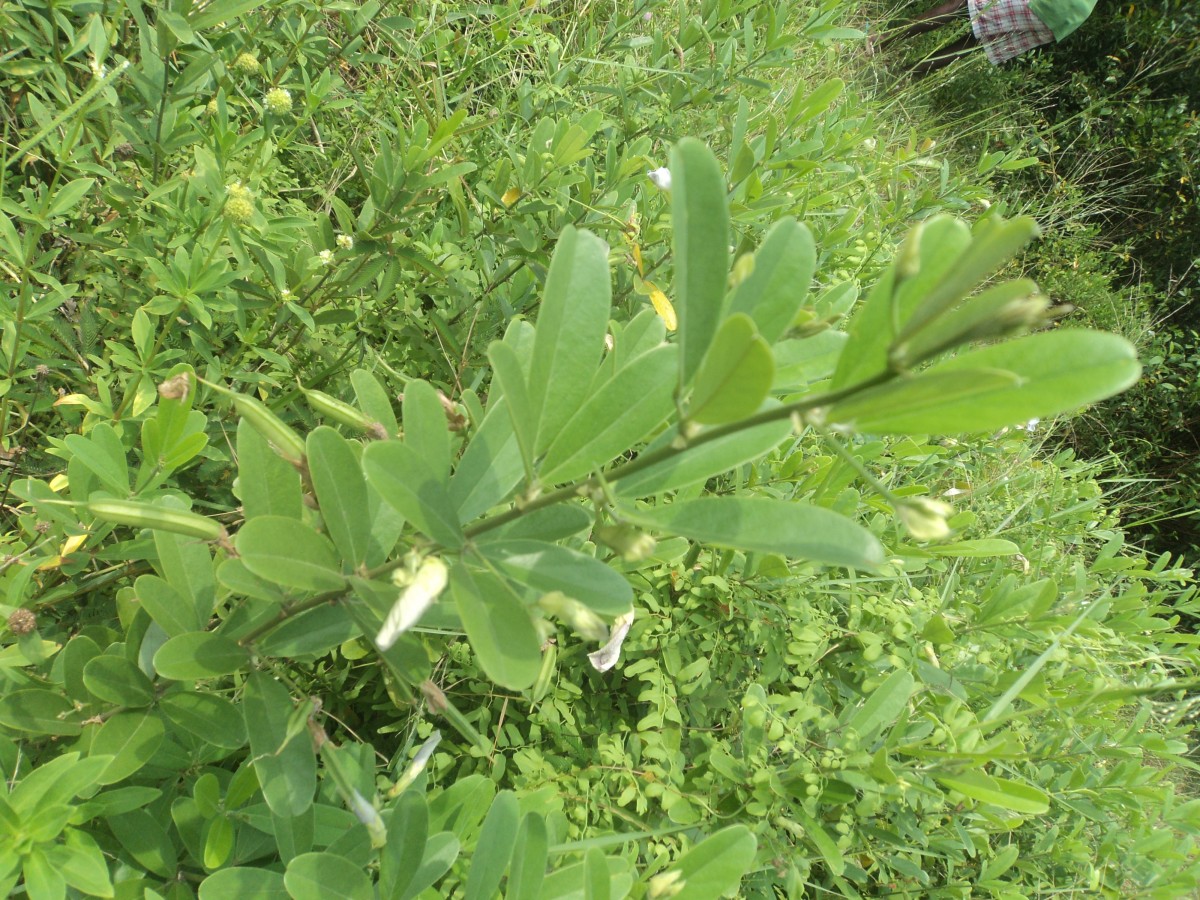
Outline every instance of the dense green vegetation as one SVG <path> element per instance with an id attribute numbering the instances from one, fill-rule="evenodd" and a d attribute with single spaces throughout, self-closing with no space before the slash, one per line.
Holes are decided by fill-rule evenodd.
<path id="1" fill-rule="evenodd" d="M 1146 502 L 1114 485 L 1089 418 L 1048 422 L 1134 386 L 1140 369 L 1130 342 L 1174 281 L 1116 318 L 1101 315 L 1120 270 L 1105 247 L 1091 181 L 1042 191 L 1065 128 L 1010 96 L 1012 73 L 997 73 L 973 99 L 954 87 L 974 61 L 920 85 L 861 53 L 865 10 L 836 0 L 477 4 L 222 0 L 207 4 L 25 4 L 3 8 L 4 173 L 0 207 L 0 439 L 6 460 L 0 651 L 0 886 L 13 896 L 194 897 L 1037 897 L 1055 894 L 1176 899 L 1200 885 L 1192 741 L 1199 599 L 1180 560 L 1126 543 L 1121 507 Z M 1026 274 L 1091 318 L 1061 321 Z M 1113 448 L 1128 451 L 1137 432 L 1117 430 Z M 1034 119 L 1026 130 L 987 110 Z"/>

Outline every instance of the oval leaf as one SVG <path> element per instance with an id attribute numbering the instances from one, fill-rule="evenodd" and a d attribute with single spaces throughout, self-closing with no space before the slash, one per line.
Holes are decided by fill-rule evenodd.
<path id="1" fill-rule="evenodd" d="M 973 350 L 932 367 L 913 378 L 888 384 L 829 408 L 827 419 L 865 432 L 898 434 L 963 433 L 993 430 L 1034 418 L 1047 418 L 1101 400 L 1130 387 L 1142 371 L 1133 346 L 1120 336 L 1095 331 L 1059 329 Z M 962 386 L 938 403 L 934 387 L 944 387 L 947 393 L 956 382 Z"/>
<path id="2" fill-rule="evenodd" d="M 688 417 L 703 424 L 719 424 L 737 420 L 755 412 L 769 392 L 774 376 L 774 361 L 769 345 L 756 333 L 753 322 L 746 314 L 738 313 L 727 319 L 721 326 L 697 374 Z"/>
<path id="3" fill-rule="evenodd" d="M 366 485 L 358 458 L 350 443 L 330 426 L 319 426 L 307 435 L 306 455 L 314 489 L 326 530 L 345 562 L 354 570 L 364 564 L 370 547 L 370 523 L 365 513 L 368 501 Z"/>
<path id="4" fill-rule="evenodd" d="M 181 681 L 192 681 L 220 677 L 238 671 L 248 663 L 249 656 L 246 650 L 229 638 L 208 632 L 194 632 L 169 639 L 155 654 L 153 660 L 155 671 L 164 678 Z"/>
<path id="5" fill-rule="evenodd" d="M 485 575 L 475 578 L 461 565 L 452 570 L 451 589 L 470 643 L 488 677 L 501 686 L 514 690 L 521 690 L 530 686 L 537 677 L 541 664 L 540 640 L 529 613 L 518 597 L 498 579 Z"/>
<path id="6" fill-rule="evenodd" d="M 307 591 L 324 592 L 344 587 L 345 581 L 339 570 L 334 548 L 330 541 L 302 522 L 286 517 L 269 515 L 249 520 L 236 534 L 236 545 L 240 558 L 250 572 L 271 582 Z"/>
<path id="7" fill-rule="evenodd" d="M 729 267 L 729 217 L 725 180 L 716 158 L 706 145 L 693 138 L 683 138 L 670 152 L 676 308 L 680 346 L 680 385 L 685 388 L 699 369 L 722 319 L 725 306 L 725 290 Z"/>
<path id="8" fill-rule="evenodd" d="M 675 503 L 654 509 L 624 513 L 627 520 L 663 532 L 686 537 L 709 544 L 764 553 L 774 553 L 825 564 L 870 569 L 883 562 L 883 548 L 871 533 L 838 514 L 826 509 L 799 503 L 758 497 L 705 497 L 700 499 Z"/>
<path id="9" fill-rule="evenodd" d="M 616 616 L 628 611 L 632 605 L 633 591 L 628 581 L 607 565 L 593 557 L 565 547 L 533 540 L 516 540 L 491 543 L 479 547 L 480 552 L 513 579 L 539 592 L 560 591 L 602 615 Z"/>

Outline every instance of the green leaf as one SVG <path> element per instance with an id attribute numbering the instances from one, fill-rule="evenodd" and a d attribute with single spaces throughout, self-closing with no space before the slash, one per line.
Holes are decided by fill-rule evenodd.
<path id="1" fill-rule="evenodd" d="M 540 641 L 529 612 L 519 598 L 498 579 L 485 574 L 474 577 L 460 564 L 452 569 L 450 587 L 470 643 L 488 677 L 499 685 L 514 690 L 521 690 L 531 685 L 537 677 L 541 663 Z"/>
<path id="2" fill-rule="evenodd" d="M 591 472 L 632 448 L 665 421 L 674 408 L 674 373 L 677 365 L 678 347 L 662 346 L 638 357 L 620 370 L 582 405 L 550 446 L 541 464 L 542 479 L 548 483 L 574 480 Z"/>
<path id="3" fill-rule="evenodd" d="M 357 369 L 351 373 L 351 380 L 359 407 L 372 419 L 380 423 L 389 436 L 398 436 L 399 427 L 391 401 L 387 392 L 373 374 L 363 369 Z"/>
<path id="4" fill-rule="evenodd" d="M 358 457 L 347 440 L 330 426 L 319 426 L 308 434 L 306 441 L 306 456 L 314 489 L 326 530 L 344 560 L 353 571 L 366 563 L 371 538 L 370 523 L 364 513 L 367 507 L 367 489 Z"/>
<path id="5" fill-rule="evenodd" d="M 680 346 L 680 387 L 686 387 L 700 367 L 724 314 L 726 284 L 729 272 L 729 217 L 724 177 L 715 156 L 703 143 L 693 138 L 683 138 L 671 149 L 669 169 L 672 177 L 672 213 L 676 303 Z"/>
<path id="6" fill-rule="evenodd" d="M 524 817 L 517 833 L 508 878 L 506 900 L 536 900 L 540 897 L 548 860 L 548 835 L 544 818 L 539 812 L 530 811 Z"/>
<path id="7" fill-rule="evenodd" d="M 89 692 L 99 699 L 120 706 L 135 708 L 150 706 L 155 696 L 153 683 L 136 665 L 125 658 L 106 654 L 96 657 L 87 663 L 83 671 L 83 681 Z"/>
<path id="8" fill-rule="evenodd" d="M 156 575 L 142 575 L 135 581 L 135 591 L 136 599 L 158 625 L 170 636 L 202 630 L 207 622 L 207 617 L 202 618 L 191 602 L 182 595 L 165 580 Z"/>
<path id="9" fill-rule="evenodd" d="M 214 610 L 216 601 L 216 586 L 211 554 L 207 543 L 185 535 L 158 530 L 154 534 L 154 542 L 158 557 L 158 568 L 166 580 L 188 603 L 202 627 L 207 623 Z M 162 497 L 161 505 L 182 510 L 186 508 L 183 502 L 174 496 Z"/>
<path id="10" fill-rule="evenodd" d="M 70 181 L 56 191 L 50 203 L 46 213 L 47 218 L 51 218 L 64 215 L 75 207 L 94 186 L 97 181 L 93 178 L 81 178 Z"/>
<path id="11" fill-rule="evenodd" d="M 505 400 L 504 405 L 508 412 L 527 473 L 533 473 L 534 448 L 538 423 L 519 358 L 510 344 L 503 341 L 495 341 L 488 347 L 488 359 L 492 366 L 495 381 Z"/>
<path id="12" fill-rule="evenodd" d="M 680 453 L 628 475 L 614 479 L 610 474 L 609 481 L 615 483 L 617 494 L 627 497 L 640 497 L 676 489 L 695 484 L 761 457 L 780 444 L 792 431 L 792 423 L 786 419 L 747 428 Z M 675 435 L 669 434 L 651 444 L 644 453 L 648 454 L 668 444 Z"/>
<path id="13" fill-rule="evenodd" d="M 333 896 L 350 900 L 374 900 L 374 887 L 360 865 L 334 853 L 304 853 L 292 860 L 282 878 L 293 900 L 327 900 Z"/>
<path id="14" fill-rule="evenodd" d="M 589 528 L 594 523 L 594 515 L 581 503 L 559 503 L 529 512 L 504 526 L 483 533 L 474 539 L 478 543 L 526 539 L 553 542 L 575 535 Z"/>
<path id="15" fill-rule="evenodd" d="M 64 439 L 64 444 L 76 459 L 89 470 L 110 490 L 120 499 L 129 495 L 129 476 L 125 449 L 120 437 L 109 423 L 98 423 L 87 436 L 69 433 Z"/>
<path id="16" fill-rule="evenodd" d="M 300 521 L 282 516 L 264 515 L 247 521 L 237 533 L 235 541 L 240 558 L 250 572 L 271 582 L 303 590 L 317 592 L 337 590 L 345 586 L 345 580 L 340 572 L 333 546 L 328 539 Z"/>
<path id="17" fill-rule="evenodd" d="M 68 885 L 90 896 L 99 897 L 114 897 L 114 889 L 110 878 L 108 864 L 104 854 L 92 836 L 80 829 L 67 829 L 63 844 L 50 847 L 43 847 L 48 863 L 56 868 Z"/>
<path id="18" fill-rule="evenodd" d="M 118 815 L 109 816 L 106 821 L 123 848 L 144 868 L 164 878 L 171 878 L 177 870 L 178 855 L 166 829 L 157 818 L 144 809 L 137 809 Z"/>
<path id="19" fill-rule="evenodd" d="M 800 503 L 759 497 L 706 497 L 628 513 L 624 516 L 635 524 L 709 544 L 804 559 L 823 564 L 868 569 L 876 567 L 883 562 L 883 548 L 870 533 L 843 516 L 826 509 Z"/>
<path id="20" fill-rule="evenodd" d="M 909 672 L 902 670 L 897 670 L 875 688 L 863 704 L 850 717 L 846 725 L 862 738 L 870 738 L 877 731 L 890 726 L 903 712 L 915 687 L 915 680 Z"/>
<path id="21" fill-rule="evenodd" d="M 83 682 L 83 669 L 92 658 L 100 655 L 101 651 L 96 642 L 86 635 L 80 634 L 70 639 L 60 654 L 58 661 L 61 665 L 64 685 L 69 698 L 81 703 L 88 703 L 93 699 Z"/>
<path id="22" fill-rule="evenodd" d="M 237 428 L 237 453 L 238 473 L 236 492 L 242 501 L 244 514 L 247 520 L 266 515 L 284 516 L 299 520 L 304 512 L 300 473 L 271 449 L 269 444 L 246 419 L 240 419 Z"/>
<path id="23" fill-rule="evenodd" d="M 293 659 L 323 655 L 346 641 L 359 636 L 362 632 L 342 603 L 323 605 L 291 617 L 259 640 L 256 645 L 257 652 L 269 656 Z"/>
<path id="24" fill-rule="evenodd" d="M 243 697 L 243 713 L 252 753 L 252 760 L 263 794 L 272 812 L 281 816 L 299 816 L 311 807 L 316 789 L 317 764 L 311 740 L 306 732 L 293 736 L 289 727 L 295 708 L 287 689 L 267 674 L 255 671 L 248 676 Z"/>
<path id="25" fill-rule="evenodd" d="M 832 874 L 840 877 L 845 870 L 845 860 L 835 841 L 829 835 L 818 821 L 800 809 L 793 808 L 793 813 L 797 821 L 803 826 L 806 836 L 817 850 L 821 857 Z"/>
<path id="26" fill-rule="evenodd" d="M 403 424 L 404 442 L 423 460 L 440 482 L 446 483 L 449 476 L 451 461 L 451 441 L 447 423 L 446 413 L 435 389 L 428 383 L 422 380 L 412 380 L 405 385 L 403 399 Z"/>
<path id="27" fill-rule="evenodd" d="M 531 540 L 514 540 L 486 544 L 479 547 L 479 552 L 510 577 L 540 593 L 558 591 L 582 603 L 601 615 L 615 616 L 627 612 L 632 605 L 633 591 L 628 581 L 620 574 L 596 558 L 563 546 Z"/>
<path id="28" fill-rule="evenodd" d="M 735 288 L 730 301 L 730 313 L 747 313 L 753 320 L 759 335 L 770 345 L 774 345 L 790 329 L 805 301 L 816 265 L 815 243 L 807 227 L 789 217 L 780 220 L 771 228 L 753 257 L 753 271 Z"/>
<path id="29" fill-rule="evenodd" d="M 461 521 L 468 522 L 507 499 L 520 482 L 525 472 L 519 445 L 512 426 L 505 399 L 501 397 L 491 403 L 479 428 L 472 436 L 451 478 L 450 495 Z"/>
<path id="30" fill-rule="evenodd" d="M 537 322 L 528 380 L 530 407 L 536 421 L 534 455 L 540 454 L 557 436 L 563 424 L 574 414 L 586 397 L 589 386 L 602 356 L 611 305 L 611 277 L 608 265 L 608 248 L 604 241 L 587 231 L 567 226 L 558 239 L 547 275 Z"/>
<path id="31" fill-rule="evenodd" d="M 112 756 L 99 781 L 103 785 L 115 784 L 134 774 L 148 763 L 162 743 L 165 736 L 165 728 L 161 718 L 152 713 L 131 712 L 119 714 L 107 720 L 93 736 L 88 756 Z"/>
<path id="32" fill-rule="evenodd" d="M 498 891 L 501 880 L 507 868 L 515 844 L 519 822 L 519 803 L 516 795 L 511 791 L 505 790 L 496 795 L 480 829 L 466 882 L 464 900 L 492 900 Z"/>
<path id="33" fill-rule="evenodd" d="M 380 896 L 385 899 L 399 896 L 408 886 L 419 866 L 426 847 L 428 832 L 428 808 L 423 794 L 415 790 L 408 790 L 401 794 L 393 810 L 384 813 L 387 830 L 387 843 L 380 855 Z"/>
<path id="34" fill-rule="evenodd" d="M 193 681 L 219 677 L 239 671 L 249 662 L 248 652 L 231 639 L 209 632 L 194 632 L 170 638 L 153 656 L 154 670 L 163 678 L 181 681 Z"/>
<path id="35" fill-rule="evenodd" d="M 949 310 L 988 276 L 1010 260 L 1038 234 L 1039 228 L 1033 217 L 1021 216 L 1006 221 L 998 216 L 990 216 L 978 225 L 969 247 L 956 259 L 953 266 L 938 283 L 936 287 L 925 295 L 905 322 L 898 338 L 904 340 L 941 315 Z"/>
<path id="36" fill-rule="evenodd" d="M 970 243 L 971 236 L 966 224 L 951 216 L 940 214 L 916 226 L 905 239 L 895 261 L 881 277 L 854 315 L 847 329 L 849 340 L 841 356 L 831 386 L 835 390 L 860 382 L 885 371 L 888 366 L 888 353 L 900 327 L 914 308 L 932 290 Z M 897 266 L 908 277 L 897 279 Z"/>
<path id="37" fill-rule="evenodd" d="M 689 407 L 688 419 L 705 424 L 721 424 L 743 418 L 756 411 L 769 392 L 774 378 L 774 362 L 769 345 L 756 333 L 753 321 L 742 312 L 731 316 L 722 323 L 696 375 L 694 388 Z"/>
<path id="38" fill-rule="evenodd" d="M 1022 814 L 1039 815 L 1046 813 L 1049 808 L 1049 798 L 1045 792 L 1033 786 L 1008 779 L 988 775 L 978 771 L 966 771 L 958 773 L 934 773 L 934 778 L 945 787 L 952 789 L 972 799 L 1009 809 Z"/>
<path id="39" fill-rule="evenodd" d="M 374 900 L 375 896 L 373 885 L 360 866 L 342 856 L 327 852 L 313 852 L 297 856 L 289 862 L 284 877 L 284 883 L 293 900 L 327 900 L 333 896 L 347 900 Z"/>
<path id="40" fill-rule="evenodd" d="M 367 479 L 389 505 L 398 511 L 424 534 L 446 547 L 453 549 L 461 547 L 464 540 L 455 506 L 446 488 L 420 456 L 410 447 L 395 441 L 371 443 L 364 452 L 363 465 Z"/>
<path id="41" fill-rule="evenodd" d="M 1087 330 L 1059 329 L 973 350 L 936 365 L 912 378 L 895 381 L 830 406 L 826 420 L 866 432 L 902 434 L 964 433 L 993 430 L 1038 417 L 1050 417 L 1103 399 L 1130 387 L 1141 373 L 1134 346 L 1116 335 Z"/>
<path id="42" fill-rule="evenodd" d="M 162 697 L 157 706 L 173 724 L 187 732 L 218 747 L 233 750 L 241 747 L 248 741 L 243 718 L 236 706 L 214 693 L 185 691 L 175 691 Z"/>
<path id="43" fill-rule="evenodd" d="M 592 847 L 586 853 L 584 859 L 583 874 L 584 900 L 609 900 L 611 893 L 611 878 L 607 860 L 602 850 L 596 847 Z"/>
<path id="44" fill-rule="evenodd" d="M 752 832 L 745 825 L 734 825 L 716 832 L 691 849 L 672 864 L 671 869 L 680 872 L 682 889 L 673 896 L 678 900 L 711 900 L 733 891 L 753 863 L 758 844 Z"/>
<path id="45" fill-rule="evenodd" d="M 0 697 L 0 724 L 15 730 L 36 734 L 65 736 L 78 735 L 81 730 L 81 717 L 70 700 L 56 691 L 36 688 L 28 688 L 9 692 Z"/>
<path id="46" fill-rule="evenodd" d="M 840 331 L 826 330 L 806 338 L 781 341 L 773 346 L 772 351 L 777 368 L 772 388 L 775 393 L 805 390 L 814 382 L 828 377 L 834 372 L 847 341 L 847 336 Z"/>
<path id="47" fill-rule="evenodd" d="M 400 896 L 400 900 L 413 900 L 430 887 L 448 871 L 454 863 L 460 851 L 460 841 L 453 832 L 443 831 L 433 835 L 428 839 L 420 866 L 413 875 L 409 884 Z"/>
<path id="48" fill-rule="evenodd" d="M 284 876 L 277 872 L 265 869 L 246 867 L 234 867 L 218 871 L 208 876 L 199 886 L 199 900 L 228 900 L 235 897 L 239 900 L 290 900 L 290 896 L 285 885 Z"/>
<path id="49" fill-rule="evenodd" d="M 975 539 L 933 546 L 928 548 L 928 552 L 936 556 L 959 558 L 981 558 L 1016 555 L 1020 553 L 1020 547 L 1013 542 L 1002 539 Z"/>
<path id="50" fill-rule="evenodd" d="M 244 15 L 265 4 L 265 0 L 218 0 L 208 4 L 198 13 L 193 16 L 191 20 L 192 27 L 197 30 L 203 30 Z"/>
<path id="51" fill-rule="evenodd" d="M 41 810 L 62 804 L 102 784 L 101 778 L 112 757 L 101 757 L 94 754 L 82 759 L 78 752 L 66 752 L 41 765 L 25 776 L 12 787 L 9 799 L 13 808 L 25 819 L 34 818 Z"/>

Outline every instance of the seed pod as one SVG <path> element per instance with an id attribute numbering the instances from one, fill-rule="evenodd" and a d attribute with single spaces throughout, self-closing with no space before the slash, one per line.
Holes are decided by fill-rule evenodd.
<path id="1" fill-rule="evenodd" d="M 170 509 L 130 500 L 96 500 L 88 503 L 89 512 L 95 517 L 104 521 L 139 528 L 148 528 L 182 534 L 206 540 L 222 540 L 228 538 L 228 534 L 221 524 L 204 516 L 188 511 Z"/>
<path id="2" fill-rule="evenodd" d="M 384 439 L 388 436 L 380 424 L 372 419 L 356 407 L 321 391 L 302 389 L 307 403 L 314 412 L 326 418 L 360 431 L 367 432 L 380 439 Z"/>
<path id="3" fill-rule="evenodd" d="M 535 703 L 540 702 L 548 692 L 552 678 L 557 668 L 557 644 L 551 640 L 543 650 L 541 666 L 539 673 L 530 691 L 530 699 Z"/>
<path id="4" fill-rule="evenodd" d="M 265 405 L 256 399 L 243 394 L 233 394 L 233 403 L 240 416 L 247 421 L 273 448 L 281 457 L 296 466 L 303 466 L 306 458 L 304 440 Z"/>

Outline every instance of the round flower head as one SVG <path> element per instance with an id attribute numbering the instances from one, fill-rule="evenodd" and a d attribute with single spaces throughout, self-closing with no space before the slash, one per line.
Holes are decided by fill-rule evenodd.
<path id="1" fill-rule="evenodd" d="M 231 196 L 225 201 L 224 210 L 225 216 L 235 223 L 244 223 L 253 217 L 255 210 L 253 203 L 244 196 Z"/>
<path id="2" fill-rule="evenodd" d="M 354 240 L 352 236 L 348 234 L 339 234 L 336 238 L 336 243 L 339 248 L 345 250 L 352 250 L 354 245 Z"/>
<path id="3" fill-rule="evenodd" d="M 333 260 L 333 252 L 328 249 L 319 251 L 318 256 L 318 260 L 321 265 L 330 265 Z"/>
<path id="4" fill-rule="evenodd" d="M 240 181 L 236 181 L 227 186 L 227 198 L 224 205 L 224 214 L 232 221 L 239 224 L 247 221 L 254 215 L 255 209 L 251 192 Z"/>
<path id="5" fill-rule="evenodd" d="M 241 53 L 235 60 L 232 65 L 233 69 L 242 74 L 251 75 L 257 72 L 261 67 L 258 58 L 254 55 L 250 53 Z"/>
<path id="6" fill-rule="evenodd" d="M 283 115 L 289 112 L 292 107 L 292 99 L 289 91 L 281 88 L 273 88 L 266 93 L 264 97 L 264 106 L 269 113 L 276 115 Z"/>

